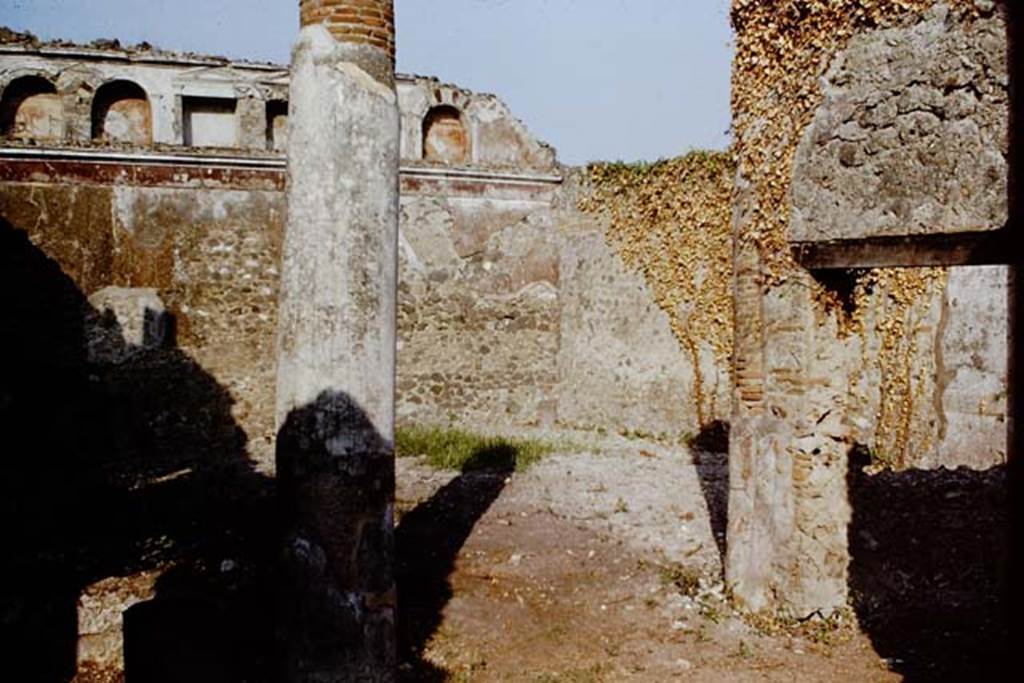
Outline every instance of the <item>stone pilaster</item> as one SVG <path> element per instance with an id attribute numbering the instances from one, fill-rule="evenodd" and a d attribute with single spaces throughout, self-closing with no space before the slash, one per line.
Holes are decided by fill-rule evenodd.
<path id="1" fill-rule="evenodd" d="M 746 180 L 738 177 L 734 206 L 735 240 L 735 313 L 734 392 L 730 444 L 730 486 L 725 577 L 736 601 L 754 612 L 772 608 L 801 618 L 815 612 L 827 613 L 845 605 L 847 593 L 847 528 L 851 513 L 847 495 L 846 464 L 849 441 L 844 415 L 847 350 L 838 335 L 836 318 L 813 302 L 811 276 L 805 272 L 792 272 L 783 281 L 772 283 L 760 245 L 746 233 L 756 205 Z"/>
<path id="2" fill-rule="evenodd" d="M 239 147 L 243 149 L 263 151 L 267 149 L 267 108 L 266 101 L 258 97 L 247 96 L 239 98 L 237 105 Z"/>
<path id="3" fill-rule="evenodd" d="M 278 426 L 277 464 L 286 542 L 281 624 L 286 681 L 391 681 L 396 675 L 393 557 L 395 314 L 398 206 L 399 116 L 394 86 L 392 2 L 322 0 L 301 2 L 303 29 L 293 53 L 290 102 L 288 220 L 284 248 L 279 315 L 277 401 Z"/>

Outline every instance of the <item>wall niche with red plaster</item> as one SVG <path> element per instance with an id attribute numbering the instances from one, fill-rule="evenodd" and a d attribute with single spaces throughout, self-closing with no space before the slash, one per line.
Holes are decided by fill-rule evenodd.
<path id="1" fill-rule="evenodd" d="M 423 126 L 423 158 L 428 161 L 441 162 L 447 164 L 464 164 L 470 160 L 470 138 L 461 113 L 457 108 L 449 105 L 440 105 L 429 110 L 424 119 Z"/>
<path id="2" fill-rule="evenodd" d="M 21 140 L 58 141 L 64 139 L 65 125 L 63 104 L 54 84 L 41 76 L 30 75 L 14 79 L 4 88 L 0 103 L 0 129 L 5 136 Z"/>
<path id="3" fill-rule="evenodd" d="M 92 139 L 101 142 L 127 143 L 134 145 L 148 145 L 152 143 L 152 118 L 149 100 L 146 93 L 142 87 L 130 81 L 116 80 L 105 84 L 98 89 L 93 102 L 92 119 Z"/>

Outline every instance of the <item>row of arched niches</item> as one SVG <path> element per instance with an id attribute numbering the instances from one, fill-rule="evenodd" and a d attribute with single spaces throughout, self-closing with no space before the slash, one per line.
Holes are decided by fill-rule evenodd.
<path id="1" fill-rule="evenodd" d="M 29 75 L 14 79 L 4 88 L 0 104 L 0 127 L 5 137 L 21 140 L 32 140 L 49 143 L 58 143 L 67 139 L 67 117 L 63 98 L 58 92 L 54 83 L 41 76 Z M 147 145 L 152 143 L 152 115 L 148 97 L 141 86 L 126 80 L 113 80 L 96 89 L 92 102 L 91 129 L 92 140 L 127 143 L 135 145 Z"/>
<path id="2" fill-rule="evenodd" d="M 27 75 L 12 79 L 0 95 L 0 132 L 8 139 L 54 145 L 72 140 L 83 141 L 70 133 L 69 116 L 86 116 L 84 111 L 67 112 L 66 101 L 53 82 L 40 75 Z M 192 147 L 243 148 L 256 149 L 283 150 L 287 143 L 287 102 L 280 100 L 266 101 L 266 134 L 253 136 L 245 145 L 239 132 L 237 100 L 225 98 L 182 97 L 182 123 L 179 144 Z M 149 98 L 144 88 L 129 80 L 119 79 L 110 81 L 98 87 L 92 97 L 90 117 L 92 142 L 103 144 L 115 143 L 134 146 L 153 145 L 153 113 Z M 464 115 L 457 107 L 447 104 L 440 104 L 428 110 L 422 120 L 422 159 L 450 164 L 469 163 L 471 141 Z"/>

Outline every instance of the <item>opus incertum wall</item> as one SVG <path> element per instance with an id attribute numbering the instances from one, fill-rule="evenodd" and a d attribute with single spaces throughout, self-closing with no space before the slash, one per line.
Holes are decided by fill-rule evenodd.
<path id="1" fill-rule="evenodd" d="M 170 455 L 214 422 L 230 447 L 215 442 L 157 470 L 154 480 L 189 481 L 195 462 L 219 452 L 261 476 L 274 473 L 276 330 L 285 215 L 288 71 L 282 67 L 156 52 L 15 43 L 0 46 L 0 100 L 8 126 L 0 152 L 0 216 L 78 297 L 69 311 L 92 299 L 101 319 L 119 321 L 100 335 L 106 345 L 159 302 L 159 319 L 174 322 L 159 346 L 144 346 L 145 334 L 130 337 L 146 353 L 92 352 L 78 313 L 46 320 L 67 332 L 60 337 L 80 350 L 85 377 L 96 362 L 118 374 L 131 370 L 129 385 L 153 394 L 139 420 L 145 443 L 157 438 Z M 500 100 L 429 79 L 397 76 L 396 85 L 401 125 L 397 419 L 485 426 L 555 423 L 680 435 L 697 429 L 687 402 L 649 397 L 691 396 L 692 373 L 641 275 L 629 271 L 604 237 L 605 225 L 575 212 L 575 196 L 562 196 L 562 173 L 552 149 L 534 139 Z M 90 643 L 80 649 L 83 665 L 120 668 L 124 609 L 159 596 L 159 575 L 122 567 L 82 577 L 79 634 Z M 201 374 L 194 384 L 163 392 L 188 404 L 208 405 L 191 392 L 218 389 L 215 414 L 193 417 L 161 400 L 164 372 L 177 377 L 185 360 Z M 37 329 L 36 313 L 56 308 L 26 304 L 8 309 L 11 329 Z M 112 442 L 111 459 L 148 451 L 131 438 Z M 49 112 L 41 129 L 30 123 L 39 109 Z M 160 367 L 147 375 L 139 358 Z M 50 289 L 31 287 L 45 299 Z"/>
<path id="2" fill-rule="evenodd" d="M 959 264 L 998 263 L 990 243 L 1007 222 L 1008 119 L 1007 23 L 1001 3 L 923 1 L 902 3 L 836 2 L 811 15 L 776 13 L 765 3 L 734 2 L 733 17 L 740 38 L 734 71 L 738 180 L 734 200 L 736 289 L 735 406 L 732 422 L 727 578 L 737 598 L 752 608 L 780 607 L 801 616 L 846 605 L 851 547 L 863 539 L 847 537 L 857 523 L 848 482 L 880 469 L 967 465 L 999 470 L 1007 456 L 1007 267 L 968 268 Z M 851 450 L 870 454 L 866 473 L 846 464 Z M 799 42 L 776 41 L 790 32 L 803 36 Z"/>
<path id="3" fill-rule="evenodd" d="M 561 172 L 551 148 L 537 141 L 496 96 L 480 95 L 430 79 L 399 76 L 396 81 L 402 124 L 398 409 L 399 420 L 495 425 L 544 423 L 682 435 L 697 432 L 696 410 L 687 403 L 650 396 L 691 396 L 694 371 L 675 349 L 665 316 L 659 311 L 641 277 L 627 271 L 604 236 L 607 226 L 575 212 L 575 195 L 561 197 Z M 262 469 L 272 470 L 273 415 L 271 385 L 285 179 L 282 152 L 287 142 L 287 69 L 275 66 L 144 51 L 10 44 L 0 46 L 0 88 L 31 75 L 60 93 L 60 139 L 6 138 L 2 200 L 8 217 L 60 260 L 88 293 L 108 284 L 156 288 L 178 321 L 178 342 L 214 373 L 237 399 L 232 410 L 249 436 L 247 448 Z M 71 255 L 64 238 L 86 228 L 90 234 Z M 600 315 L 585 309 L 604 283 Z M 652 334 L 660 340 L 655 354 L 639 354 Z M 103 111 L 130 111 L 111 127 Z M 595 324 L 610 342 L 592 343 Z M 149 131 L 140 125 L 149 108 Z"/>

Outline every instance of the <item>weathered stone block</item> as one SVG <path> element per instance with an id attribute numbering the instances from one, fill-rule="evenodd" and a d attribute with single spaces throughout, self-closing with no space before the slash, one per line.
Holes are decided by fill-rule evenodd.
<path id="1" fill-rule="evenodd" d="M 124 675 L 124 613 L 134 605 L 154 598 L 156 581 L 160 572 L 144 572 L 133 576 L 108 578 L 88 586 L 81 592 L 78 602 L 78 667 L 90 671 L 91 680 L 98 680 L 102 673 Z"/>
<path id="2" fill-rule="evenodd" d="M 87 358 L 94 363 L 113 363 L 120 362 L 139 350 L 161 348 L 173 340 L 173 322 L 156 290 L 151 288 L 131 288 L 107 287 L 89 296 L 89 303 L 95 310 L 98 318 L 95 324 L 87 326 Z"/>
<path id="3" fill-rule="evenodd" d="M 792 241 L 851 239 L 880 236 L 993 230 L 1003 227 L 1007 219 L 1008 82 L 1006 28 L 1000 12 L 968 24 L 948 20 L 948 9 L 939 3 L 919 23 L 857 34 L 846 49 L 835 57 L 822 83 L 824 99 L 798 146 L 792 177 L 792 212 L 788 238 Z"/>

